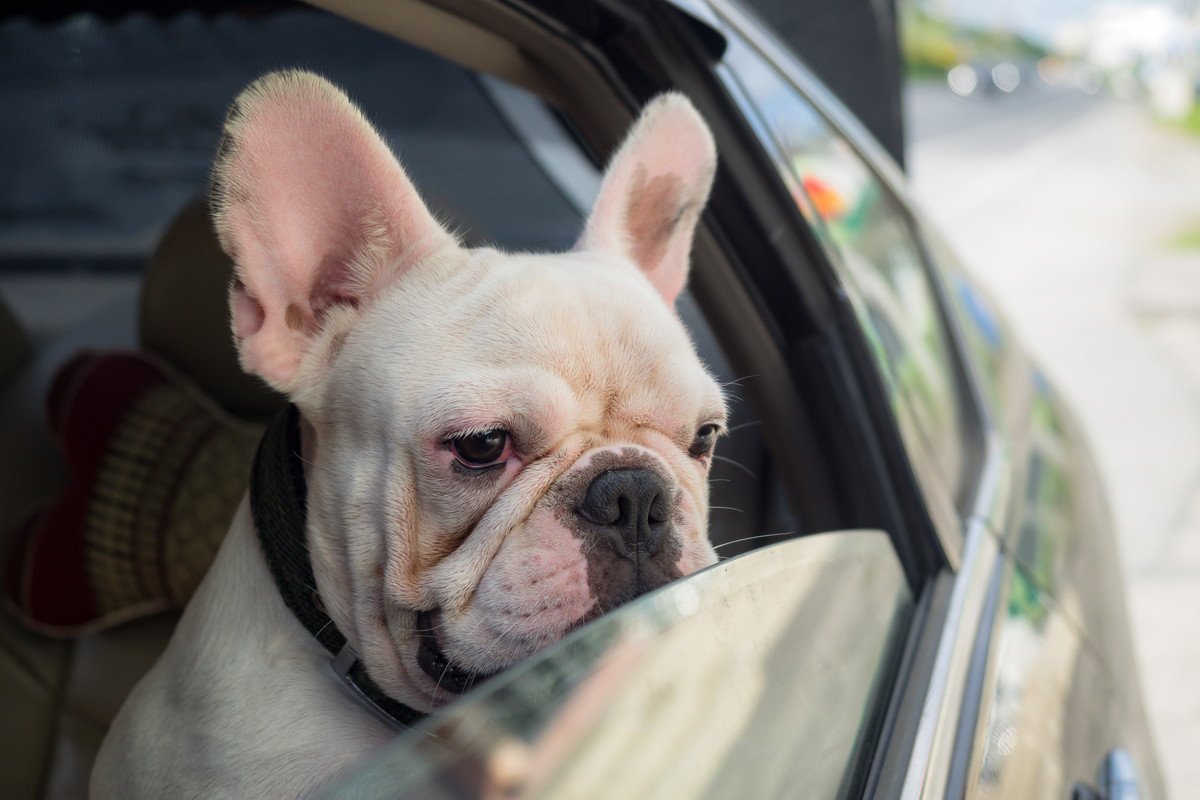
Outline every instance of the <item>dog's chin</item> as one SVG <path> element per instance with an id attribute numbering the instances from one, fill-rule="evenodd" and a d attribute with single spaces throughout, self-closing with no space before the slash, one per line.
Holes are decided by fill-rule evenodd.
<path id="1" fill-rule="evenodd" d="M 509 662 L 498 664 L 494 669 L 484 672 L 474 671 L 454 662 L 445 652 L 446 648 L 442 634 L 443 624 L 441 610 L 417 612 L 416 623 L 417 644 L 415 655 L 416 664 L 430 683 L 428 687 L 438 703 L 447 701 L 468 692 L 525 660 L 528 656 L 557 641 L 595 616 L 590 613 L 571 624 L 558 635 L 531 648 L 524 655 L 516 656 Z"/>
<path id="2" fill-rule="evenodd" d="M 418 667 L 434 682 L 435 691 L 440 690 L 456 695 L 462 695 L 503 670 L 486 673 L 473 672 L 458 666 L 445 656 L 440 639 L 441 615 L 440 611 L 423 611 L 417 615 L 417 630 L 419 637 L 416 656 Z"/>

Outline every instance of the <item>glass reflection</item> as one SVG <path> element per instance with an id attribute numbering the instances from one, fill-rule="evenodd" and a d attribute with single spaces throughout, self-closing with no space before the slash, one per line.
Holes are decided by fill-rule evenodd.
<path id="1" fill-rule="evenodd" d="M 932 258 L 947 282 L 947 294 L 951 312 L 956 318 L 984 400 L 995 422 L 1004 433 L 1011 435 L 1025 427 L 1031 390 L 1031 368 L 1021 351 L 1015 345 L 1012 336 L 992 299 L 966 271 L 951 247 L 935 232 L 925 227 L 921 235 Z"/>
<path id="2" fill-rule="evenodd" d="M 841 269 L 850 297 L 885 380 L 897 415 L 912 416 L 921 448 L 935 459 L 946 486 L 957 492 L 964 464 L 961 443 L 962 414 L 951 349 L 930 279 L 901 207 L 857 153 L 797 91 L 734 33 L 729 31 L 724 75 L 747 113 L 768 135 L 781 159 L 780 171 L 834 261 Z"/>
<path id="3" fill-rule="evenodd" d="M 523 665 L 496 678 L 400 739 L 381 757 L 327 797 L 661 797 L 684 798 L 853 796 L 862 788 L 870 742 L 877 730 L 911 612 L 911 599 L 898 561 L 885 533 L 870 531 L 814 535 L 755 551 L 679 581 L 611 613 Z"/>
<path id="4" fill-rule="evenodd" d="M 1049 397 L 1046 386 L 1034 396 L 1030 413 L 1031 427 L 1028 469 L 1020 522 L 1013 553 L 1036 584 L 1056 596 L 1060 596 L 1059 585 L 1066 549 L 1075 521 L 1072 514 L 1075 500 L 1072 494 L 1072 481 L 1067 469 L 1064 431 Z M 1035 381 L 1045 380 L 1035 374 Z"/>
<path id="5" fill-rule="evenodd" d="M 967 796 L 981 798 L 1038 797 L 1068 797 L 1074 781 L 1089 778 L 1118 730 L 1118 702 L 1092 651 L 1084 646 L 1077 629 L 1028 574 L 1018 565 L 1010 574 L 1008 596 L 993 644 L 996 654 L 995 679 L 982 732 L 982 749 L 973 768 L 974 786 Z"/>

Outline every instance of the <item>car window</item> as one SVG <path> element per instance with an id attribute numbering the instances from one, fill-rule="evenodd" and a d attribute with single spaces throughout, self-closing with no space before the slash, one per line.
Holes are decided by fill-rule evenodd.
<path id="1" fill-rule="evenodd" d="M 995 418 L 996 425 L 1006 431 L 1017 430 L 1023 423 L 1016 416 L 1026 414 L 1033 388 L 1029 376 L 1032 369 L 1014 342 L 1013 336 L 988 293 L 968 272 L 954 251 L 941 235 L 926 226 L 922 227 L 922 237 L 931 258 L 938 266 L 945 279 L 950 306 L 959 324 L 963 342 L 970 355 L 984 403 Z"/>
<path id="2" fill-rule="evenodd" d="M 899 640 L 907 629 L 912 604 L 899 559 L 886 534 L 845 532 L 808 536 L 756 556 L 730 557 L 798 535 L 805 514 L 782 487 L 771 452 L 771 426 L 793 422 L 764 420 L 748 399 L 755 377 L 736 368 L 696 299 L 685 291 L 676 307 L 706 364 L 728 392 L 731 431 L 718 445 L 711 474 L 710 535 L 722 563 L 578 631 L 573 638 L 482 687 L 397 746 L 391 761 L 355 780 L 367 797 L 373 778 L 394 769 L 381 796 L 394 796 L 402 781 L 435 775 L 448 758 L 468 770 L 536 744 L 554 766 L 545 790 L 569 796 L 631 742 L 629 731 L 658 731 L 657 742 L 692 796 L 778 795 L 804 784 L 823 797 L 850 793 L 861 783 L 893 680 Z M 29 112 L 0 119 L 0 175 L 10 176 L 13 189 L 0 196 L 0 291 L 8 291 L 14 275 L 85 275 L 95 287 L 118 272 L 135 278 L 176 215 L 205 191 L 225 110 L 241 88 L 267 70 L 297 66 L 324 74 L 346 90 L 394 147 L 434 213 L 472 243 L 489 243 L 515 250 L 554 250 L 572 247 L 596 189 L 596 165 L 579 163 L 580 146 L 558 118 L 531 95 L 324 12 L 299 8 L 250 16 L 234 13 L 105 19 L 83 14 L 49 25 L 16 18 L 0 23 L 1 98 Z M 448 740 L 445 726 L 477 725 L 509 739 Z M 609 796 L 636 791 L 665 774 L 632 773 Z M 224 304 L 209 315 L 227 339 Z M 589 720 L 586 739 L 570 727 L 581 713 Z M 543 124 L 533 135 L 527 130 L 538 113 Z M 705 770 L 684 769 L 702 759 Z M 453 769 L 449 781 L 468 780 Z"/>
<path id="3" fill-rule="evenodd" d="M 730 31 L 721 75 L 776 156 L 778 168 L 842 279 L 882 376 L 908 447 L 936 463 L 939 483 L 954 496 L 963 494 L 967 461 L 964 446 L 966 394 L 959 381 L 952 341 L 942 316 L 933 284 L 902 206 L 850 144 L 790 82 L 734 31 Z"/>
<path id="4" fill-rule="evenodd" d="M 494 679 L 396 741 L 373 762 L 324 794 L 328 798 L 621 797 L 718 798 L 855 797 L 860 791 L 913 603 L 887 535 L 876 531 L 838 531 L 782 543 L 712 567 L 624 606 L 513 670 Z"/>

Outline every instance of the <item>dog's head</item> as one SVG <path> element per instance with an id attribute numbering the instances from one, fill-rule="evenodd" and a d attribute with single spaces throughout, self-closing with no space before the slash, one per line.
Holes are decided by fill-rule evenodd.
<path id="1" fill-rule="evenodd" d="M 222 245 L 237 265 L 229 304 L 242 365 L 288 395 L 301 408 L 308 485 L 308 545 L 322 603 L 386 692 L 414 704 L 437 706 L 468 686 L 472 678 L 511 665 L 601 612 L 716 560 L 707 538 L 707 479 L 714 442 L 726 419 L 721 390 L 700 363 L 672 306 L 686 279 L 693 231 L 712 184 L 716 156 L 711 135 L 692 105 L 679 94 L 662 95 L 647 107 L 606 171 L 598 199 L 575 251 L 557 254 L 516 254 L 465 248 L 432 217 L 387 146 L 343 93 L 313 74 L 271 74 L 245 89 L 230 111 L 214 171 L 214 219 Z"/>

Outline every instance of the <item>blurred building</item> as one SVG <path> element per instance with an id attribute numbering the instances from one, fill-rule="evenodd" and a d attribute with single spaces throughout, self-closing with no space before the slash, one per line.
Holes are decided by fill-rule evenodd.
<path id="1" fill-rule="evenodd" d="M 1128 96 L 1142 90 L 1156 113 L 1169 118 L 1180 118 L 1189 114 L 1195 104 L 1200 75 L 1200 9 L 1195 3 L 1189 7 L 1173 2 L 1114 3 L 1101 4 L 1087 17 L 1061 27 L 1055 38 L 1055 48 L 1084 62 L 1105 76 L 1110 86 L 1119 94 Z"/>

